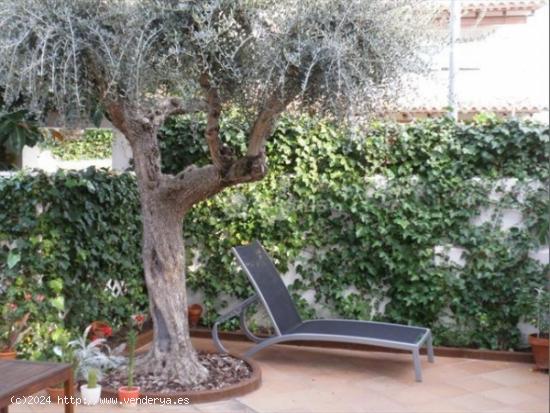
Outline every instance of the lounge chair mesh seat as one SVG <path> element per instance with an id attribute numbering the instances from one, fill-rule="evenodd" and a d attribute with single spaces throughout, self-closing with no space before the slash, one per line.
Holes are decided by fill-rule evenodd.
<path id="1" fill-rule="evenodd" d="M 302 321 L 289 293 L 278 272 L 268 255 L 257 240 L 249 245 L 232 248 L 234 254 L 258 293 L 244 301 L 219 318 L 215 323 L 212 331 L 214 343 L 220 352 L 227 352 L 218 337 L 218 328 L 219 324 L 235 316 L 239 316 L 241 328 L 250 339 L 258 343 L 244 354 L 250 356 L 270 345 L 288 341 L 330 341 L 366 344 L 412 351 L 416 380 L 421 382 L 420 349 L 425 344 L 427 348 L 428 360 L 433 363 L 432 335 L 428 328 L 377 322 L 339 319 L 333 320 L 314 320 Z M 275 330 L 275 335 L 268 338 L 258 338 L 246 327 L 245 312 L 247 307 L 258 301 L 263 304 L 271 319 Z"/>
<path id="2" fill-rule="evenodd" d="M 301 333 L 326 334 L 329 335 L 346 335 L 384 340 L 396 341 L 405 343 L 416 344 L 421 340 L 426 332 L 426 329 L 415 327 L 404 328 L 400 325 L 380 324 L 369 323 L 360 321 L 344 320 L 313 320 L 304 322 L 287 332 L 288 334 Z"/>

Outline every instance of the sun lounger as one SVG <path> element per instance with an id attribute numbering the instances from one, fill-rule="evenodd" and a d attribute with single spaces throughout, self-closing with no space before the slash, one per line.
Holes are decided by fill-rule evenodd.
<path id="1" fill-rule="evenodd" d="M 379 322 L 337 319 L 325 319 L 302 321 L 287 289 L 270 258 L 258 241 L 254 241 L 251 245 L 234 247 L 233 252 L 256 290 L 256 294 L 233 308 L 215 322 L 212 333 L 214 342 L 219 351 L 227 352 L 220 341 L 218 334 L 219 324 L 235 316 L 239 316 L 242 330 L 253 341 L 258 343 L 244 354 L 248 357 L 273 344 L 292 341 L 326 341 L 363 344 L 412 351 L 416 381 L 421 381 L 420 348 L 426 344 L 429 363 L 434 361 L 431 332 L 428 328 Z M 268 338 L 258 338 L 246 327 L 245 312 L 247 307 L 256 302 L 263 304 L 273 324 L 275 335 Z"/>

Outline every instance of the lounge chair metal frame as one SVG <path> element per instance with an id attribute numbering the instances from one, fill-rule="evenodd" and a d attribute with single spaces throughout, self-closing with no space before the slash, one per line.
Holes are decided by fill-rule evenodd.
<path id="1" fill-rule="evenodd" d="M 416 328 L 425 330 L 421 337 L 414 343 L 349 335 L 314 333 L 282 333 L 276 320 L 262 292 L 236 248 L 232 248 L 232 251 L 254 287 L 257 293 L 237 305 L 216 320 L 212 332 L 213 341 L 218 351 L 224 353 L 228 352 L 221 342 L 218 332 L 218 328 L 220 324 L 238 315 L 241 329 L 249 339 L 257 344 L 248 350 L 243 356 L 250 357 L 268 346 L 279 343 L 294 341 L 315 341 L 338 342 L 362 344 L 411 351 L 412 354 L 416 381 L 422 381 L 420 350 L 425 344 L 427 350 L 428 362 L 434 363 L 434 356 L 431 331 L 427 328 Z M 273 336 L 265 338 L 256 337 L 248 328 L 246 324 L 246 311 L 249 306 L 258 303 L 263 304 L 272 322 L 275 332 Z M 412 326 L 379 322 L 339 319 L 330 321 L 342 322 L 365 323 L 371 325 L 401 327 L 409 330 Z M 301 325 L 305 325 L 319 320 L 302 321 Z M 261 248 L 260 244 L 256 241 L 254 242 Z"/>

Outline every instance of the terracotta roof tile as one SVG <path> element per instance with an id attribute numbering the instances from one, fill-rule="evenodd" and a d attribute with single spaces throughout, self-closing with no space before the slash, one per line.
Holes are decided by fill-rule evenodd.
<path id="1" fill-rule="evenodd" d="M 521 12 L 533 11 L 540 8 L 546 4 L 545 0 L 480 0 L 476 1 L 472 1 L 462 2 L 461 5 L 462 15 L 466 14 L 483 12 L 487 13 L 496 12 L 508 12 L 512 11 Z M 449 2 L 447 1 L 441 5 L 440 10 L 446 14 L 449 14 Z"/>
<path id="2" fill-rule="evenodd" d="M 514 106 L 510 105 L 496 106 L 485 106 L 481 105 L 479 106 L 466 106 L 459 108 L 459 113 L 479 113 L 483 112 L 496 113 L 536 113 L 548 111 L 549 107 L 539 106 Z M 446 113 L 448 108 L 440 106 L 414 106 L 412 107 L 404 107 L 391 110 L 391 112 L 426 113 Z"/>
<path id="3" fill-rule="evenodd" d="M 515 10 L 519 11 L 530 10 L 535 10 L 543 6 L 546 2 L 539 0 L 518 0 L 514 1 L 502 0 L 497 0 L 487 1 L 481 0 L 479 1 L 471 1 L 463 3 L 462 6 L 463 11 L 472 12 L 480 11 L 484 10 L 489 12 L 494 11 L 508 11 Z"/>

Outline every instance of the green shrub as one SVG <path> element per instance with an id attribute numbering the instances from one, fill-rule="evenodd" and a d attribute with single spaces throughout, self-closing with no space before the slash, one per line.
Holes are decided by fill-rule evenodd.
<path id="1" fill-rule="evenodd" d="M 10 300 L 29 307 L 31 314 L 29 322 L 34 324 L 32 336 L 23 343 L 24 355 L 38 359 L 49 357 L 48 335 L 52 340 L 68 331 L 80 331 L 92 321 L 104 319 L 117 326 L 138 310 L 142 310 L 146 304 L 140 256 L 141 227 L 135 178 L 130 175 L 120 175 L 89 169 L 82 172 L 60 172 L 50 176 L 43 173 L 18 175 L 0 180 L 0 284 L 5 291 L 0 298 L 0 304 Z M 105 287 L 110 279 L 121 282 L 126 294 L 116 297 Z"/>
<path id="2" fill-rule="evenodd" d="M 67 139 L 62 141 L 49 139 L 45 142 L 44 146 L 52 151 L 53 155 L 58 158 L 64 160 L 99 159 L 111 158 L 112 154 L 112 148 L 113 134 L 111 130 L 107 129 L 86 129 L 80 139 Z"/>

